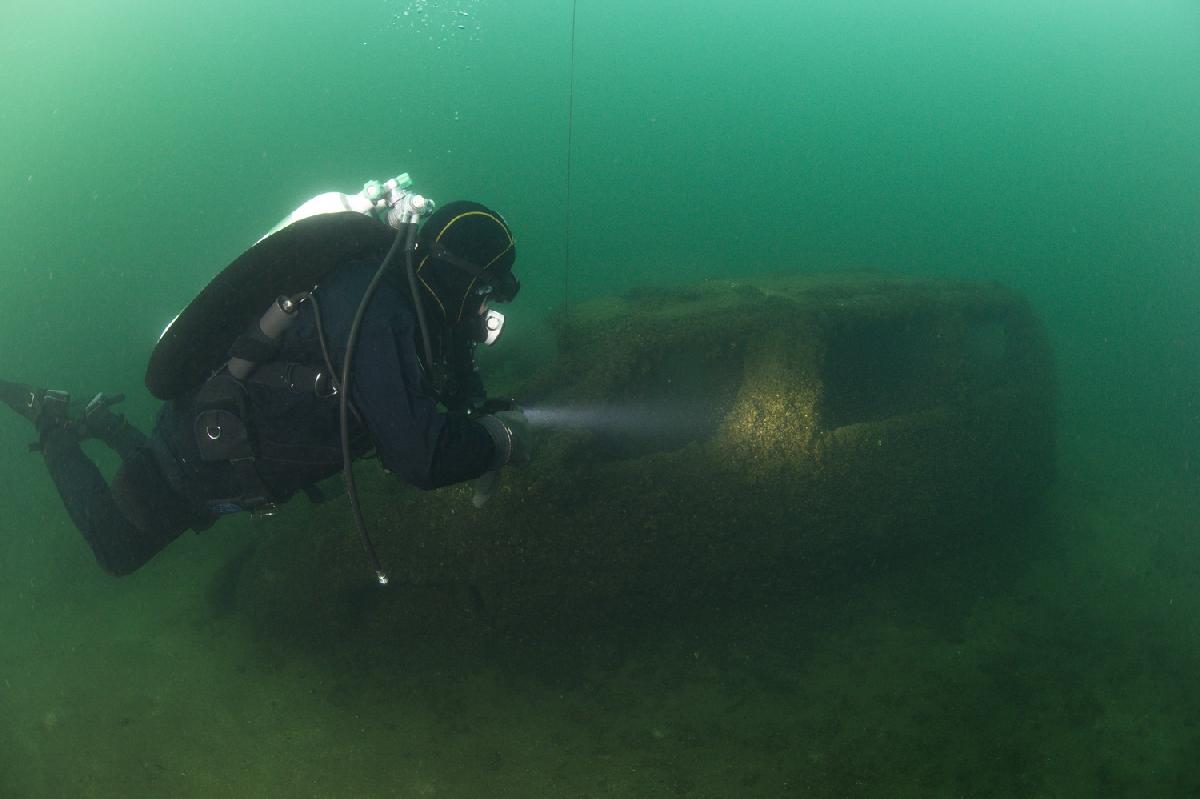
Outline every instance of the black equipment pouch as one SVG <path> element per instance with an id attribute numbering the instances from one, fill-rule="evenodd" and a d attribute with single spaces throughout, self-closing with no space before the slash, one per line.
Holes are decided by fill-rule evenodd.
<path id="1" fill-rule="evenodd" d="M 193 423 L 193 435 L 202 461 L 217 467 L 225 464 L 221 477 L 210 484 L 216 495 L 207 497 L 205 502 L 213 512 L 219 514 L 247 511 L 260 515 L 269 515 L 277 509 L 277 499 L 262 479 L 255 465 L 256 457 L 251 432 L 246 422 L 248 418 L 245 389 L 240 381 L 227 374 L 218 374 L 207 381 L 196 396 L 194 407 L 197 413 Z"/>

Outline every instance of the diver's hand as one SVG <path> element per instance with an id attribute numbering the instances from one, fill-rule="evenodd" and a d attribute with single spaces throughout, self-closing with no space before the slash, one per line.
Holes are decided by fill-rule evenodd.
<path id="1" fill-rule="evenodd" d="M 479 415 L 485 415 L 494 414 L 500 411 L 520 410 L 514 399 L 502 398 L 487 398 L 475 408 L 475 413 Z"/>
<path id="2" fill-rule="evenodd" d="M 527 417 L 519 407 L 511 410 L 501 411 L 493 414 L 506 425 L 510 432 L 512 446 L 508 465 L 524 465 L 530 463 L 532 446 L 530 427 Z"/>
<path id="3" fill-rule="evenodd" d="M 505 465 L 522 465 L 529 462 L 530 458 L 529 424 L 523 412 L 516 408 L 482 416 L 477 421 L 486 429 L 493 440 L 495 451 L 491 469 L 473 482 L 474 491 L 472 502 L 475 507 L 481 507 L 497 492 L 500 481 L 500 470 Z"/>
<path id="4" fill-rule="evenodd" d="M 484 427 L 492 438 L 495 446 L 495 454 L 492 465 L 494 470 L 506 465 L 522 465 L 530 461 L 530 433 L 528 420 L 521 409 L 499 411 L 476 419 Z"/>

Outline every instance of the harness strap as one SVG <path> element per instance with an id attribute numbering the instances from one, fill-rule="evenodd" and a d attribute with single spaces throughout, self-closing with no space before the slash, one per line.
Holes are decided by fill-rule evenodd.
<path id="1" fill-rule="evenodd" d="M 257 324 L 251 330 L 238 336 L 229 349 L 230 358 L 240 358 L 255 364 L 268 361 L 276 357 L 281 347 L 280 342 L 264 334 Z"/>
<path id="2" fill-rule="evenodd" d="M 232 376 L 225 374 L 210 378 L 196 397 L 197 414 L 193 422 L 193 435 L 202 460 L 211 463 L 227 462 L 233 479 L 229 496 L 206 497 L 206 504 L 213 513 L 220 514 L 241 511 L 260 513 L 273 512 L 276 502 L 275 494 L 262 479 L 255 465 L 255 454 L 250 431 L 245 421 L 248 417 L 243 386 Z"/>

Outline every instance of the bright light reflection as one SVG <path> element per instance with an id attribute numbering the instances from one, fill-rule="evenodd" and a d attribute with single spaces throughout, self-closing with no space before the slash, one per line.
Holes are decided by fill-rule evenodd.
<path id="1" fill-rule="evenodd" d="M 523 409 L 531 426 L 551 429 L 645 436 L 660 435 L 694 428 L 704 421 L 703 409 L 699 407 L 686 407 L 645 404 L 632 405 L 616 405 L 559 407 L 553 406 L 527 407 Z"/>

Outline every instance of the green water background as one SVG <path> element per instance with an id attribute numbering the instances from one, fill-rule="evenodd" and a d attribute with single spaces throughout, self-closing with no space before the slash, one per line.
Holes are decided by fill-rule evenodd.
<path id="1" fill-rule="evenodd" d="M 682 282 L 782 270 L 823 271 L 855 268 L 1001 281 L 1027 293 L 1048 325 L 1059 361 L 1065 480 L 1075 512 L 1097 514 L 1085 544 L 1061 530 L 1064 551 L 1092 551 L 1078 574 L 1100 570 L 1087 595 L 1112 611 L 1087 623 L 1115 625 L 1107 651 L 1164 651 L 1182 680 L 1197 640 L 1189 627 L 1150 628 L 1163 637 L 1144 642 L 1129 618 L 1158 600 L 1200 608 L 1200 596 L 1150 571 L 1135 574 L 1142 594 L 1123 607 L 1103 568 L 1137 561 L 1132 549 L 1153 534 L 1158 561 L 1189 562 L 1200 423 L 1200 7 L 1191 2 L 755 2 L 750 4 L 474 1 L 178 4 L 74 1 L 0 7 L 0 376 L 74 390 L 127 390 L 131 417 L 148 423 L 155 405 L 139 388 L 147 354 L 159 330 L 212 274 L 305 197 L 406 170 L 434 198 L 474 197 L 503 211 L 518 234 L 523 294 L 512 310 L 506 347 L 545 348 L 545 317 L 575 300 L 648 282 Z M 172 686 L 169 650 L 209 652 L 170 623 L 191 608 L 187 586 L 199 586 L 230 543 L 221 535 L 183 542 L 146 576 L 112 583 L 90 564 L 37 462 L 21 453 L 29 433 L 17 418 L 1 418 L 0 441 L 11 454 L 0 462 L 0 621 L 7 753 L 0 757 L 0 789 L 53 796 L 62 784 L 118 796 L 113 780 L 142 778 L 144 763 L 137 755 L 86 754 L 64 744 L 109 736 L 108 719 L 146 716 L 127 695 L 106 704 L 86 657 L 99 646 L 108 670 L 139 662 L 139 680 Z M 188 667 L 207 674 L 227 703 L 265 681 L 283 695 L 302 683 L 249 671 L 243 682 L 222 667 L 243 653 L 230 631 L 227 650 Z M 282 773 L 302 768 L 277 750 L 231 784 L 246 791 L 296 789 Z M 186 762 L 205 764 L 225 749 L 205 738 L 203 717 L 181 716 L 193 741 Z M 428 753 L 423 762 L 432 791 L 455 770 L 455 756 Z M 213 784 L 166 767 L 174 795 L 203 795 Z M 1132 705 L 1151 716 L 1173 689 L 1166 675 Z M 348 726 L 322 739 L 352 761 L 360 743 Z M 1184 766 L 1167 757 L 1142 787 L 1159 791 Z M 504 684 L 467 689 L 464 696 L 503 704 Z M 1140 735 L 1130 729 L 1109 735 L 1115 759 Z M 523 788 L 555 796 L 553 778 L 531 779 Z M 315 779 L 313 792 L 337 796 L 340 782 Z M 127 662 L 100 642 L 115 640 L 130 648 Z M 355 790 L 393 795 L 366 777 Z M 320 704 L 306 704 L 316 729 L 324 718 Z M 1060 784 L 1093 786 L 1097 772 L 1082 776 Z M 775 760 L 824 756 L 785 749 Z M 861 790 L 887 794 L 880 776 Z M 1174 752 L 1179 738 L 1146 749 Z M 48 777 L 68 749 L 71 765 Z M 776 796 L 763 782 L 745 791 Z M 804 725 L 780 720 L 791 735 Z"/>

